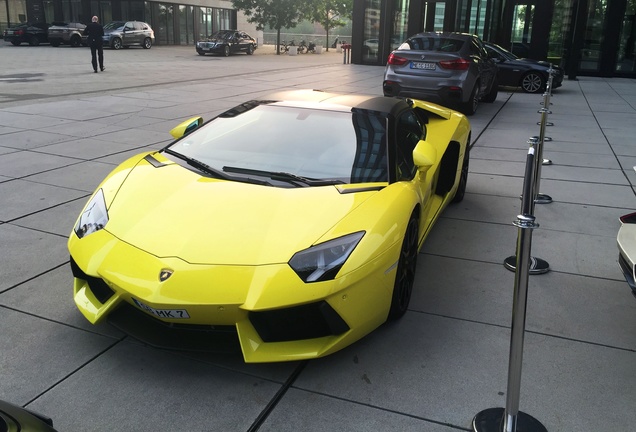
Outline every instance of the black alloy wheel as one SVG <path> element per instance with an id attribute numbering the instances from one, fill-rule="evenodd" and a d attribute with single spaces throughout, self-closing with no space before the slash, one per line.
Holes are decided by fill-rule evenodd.
<path id="1" fill-rule="evenodd" d="M 496 100 L 498 93 L 498 80 L 496 76 L 495 76 L 491 85 L 490 91 L 489 91 L 487 95 L 483 97 L 483 101 L 487 103 L 492 103 Z"/>
<path id="2" fill-rule="evenodd" d="M 152 43 L 151 39 L 147 37 L 148 38 L 145 38 L 142 45 L 144 49 L 150 49 L 152 47 Z"/>
<path id="3" fill-rule="evenodd" d="M 521 87 L 524 92 L 529 93 L 538 93 L 542 91 L 545 87 L 545 78 L 540 74 L 536 72 L 532 71 L 527 73 L 522 77 L 521 82 Z"/>
<path id="4" fill-rule="evenodd" d="M 478 92 L 480 86 L 479 82 L 476 82 L 468 100 L 464 103 L 462 105 L 461 111 L 468 116 L 472 115 L 476 112 L 479 101 Z"/>
<path id="5" fill-rule="evenodd" d="M 254 52 L 254 46 L 251 44 L 249 44 L 247 48 L 247 52 L 246 50 L 247 55 L 252 55 Z"/>
<path id="6" fill-rule="evenodd" d="M 118 50 L 122 48 L 123 44 L 121 38 L 117 37 L 113 39 L 111 45 L 113 49 Z"/>
<path id="7" fill-rule="evenodd" d="M 227 45 L 226 44 L 223 48 L 223 54 L 226 58 L 227 57 L 230 55 L 230 47 Z"/>
<path id="8" fill-rule="evenodd" d="M 76 35 L 75 35 L 71 37 L 70 43 L 71 47 L 79 47 L 81 44 L 81 37 Z"/>
<path id="9" fill-rule="evenodd" d="M 406 312 L 410 302 L 414 281 L 418 254 L 419 224 L 418 209 L 415 209 L 408 223 L 402 245 L 398 262 L 391 304 L 388 316 L 388 320 L 396 320 L 402 317 Z"/>

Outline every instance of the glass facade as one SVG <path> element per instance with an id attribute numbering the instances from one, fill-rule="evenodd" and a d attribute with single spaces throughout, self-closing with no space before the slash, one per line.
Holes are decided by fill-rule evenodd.
<path id="1" fill-rule="evenodd" d="M 163 45 L 193 45 L 200 38 L 212 34 L 213 31 L 237 28 L 237 11 L 232 9 L 138 0 L 28 0 L 0 0 L 0 34 L 6 28 L 27 22 L 77 22 L 88 23 L 93 15 L 97 15 L 103 24 L 116 20 L 135 20 L 147 22 L 154 30 L 156 39 L 154 44 Z"/>
<path id="2" fill-rule="evenodd" d="M 354 0 L 352 35 L 352 62 L 360 64 L 384 65 L 390 52 L 408 36 L 424 31 L 452 31 L 467 32 L 479 35 L 482 39 L 500 44 L 521 56 L 541 60 L 547 59 L 566 68 L 569 78 L 579 75 L 636 77 L 636 0 L 393 0 Z"/>

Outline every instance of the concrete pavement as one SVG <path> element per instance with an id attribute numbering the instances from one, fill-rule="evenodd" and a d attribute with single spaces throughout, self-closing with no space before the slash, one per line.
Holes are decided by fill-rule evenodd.
<path id="1" fill-rule="evenodd" d="M 110 170 L 133 153 L 159 148 L 170 141 L 168 130 L 187 117 L 200 114 L 207 118 L 248 99 L 283 88 L 310 88 L 346 92 L 380 94 L 383 68 L 342 64 L 342 54 L 279 56 L 262 46 L 254 56 L 199 57 L 191 46 L 105 51 L 106 72 L 93 74 L 88 49 L 0 46 L 0 239 L 0 398 L 50 415 L 59 431 L 143 431 L 157 429 L 199 431 L 435 431 L 470 430 L 472 418 L 481 410 L 505 405 L 514 273 L 505 270 L 501 262 L 515 251 L 517 229 L 511 224 L 519 212 L 527 139 L 539 133 L 540 96 L 502 90 L 494 104 L 482 104 L 471 119 L 473 144 L 468 187 L 464 201 L 447 209 L 427 240 L 422 251 L 410 310 L 401 321 L 384 326 L 355 344 L 331 356 L 309 362 L 245 365 L 240 354 L 198 354 L 169 352 L 147 347 L 106 325 L 91 326 L 74 307 L 66 238 L 90 193 Z M 555 163 L 542 169 L 541 192 L 552 196 L 554 203 L 535 206 L 539 229 L 533 231 L 533 255 L 549 261 L 552 271 L 530 279 L 520 407 L 543 423 L 549 431 L 631 431 L 636 423 L 636 303 L 618 267 L 615 239 L 620 215 L 633 211 L 636 155 L 636 80 L 585 78 L 566 82 L 553 96 L 545 155 Z"/>

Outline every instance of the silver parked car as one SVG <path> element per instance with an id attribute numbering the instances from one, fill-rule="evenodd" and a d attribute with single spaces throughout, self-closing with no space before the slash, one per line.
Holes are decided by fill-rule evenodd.
<path id="1" fill-rule="evenodd" d="M 64 22 L 58 23 L 54 22 L 48 29 L 48 39 L 51 46 L 56 47 L 60 46 L 60 44 L 66 44 L 72 47 L 78 47 L 81 45 L 87 46 L 87 36 L 83 35 L 84 30 L 86 26 L 82 23 L 75 22 L 65 23 Z"/>
<path id="2" fill-rule="evenodd" d="M 150 49 L 154 43 L 155 39 L 154 31 L 147 23 L 139 21 L 114 21 L 104 25 L 104 31 L 103 42 L 104 46 L 109 46 L 114 49 L 126 48 L 134 45 L 141 46 L 146 49 Z"/>
<path id="3" fill-rule="evenodd" d="M 479 101 L 492 102 L 496 99 L 498 91 L 497 76 L 497 67 L 493 60 L 489 58 L 482 41 L 475 35 L 460 33 L 425 32 L 410 37 L 389 55 L 384 75 L 383 90 L 385 96 L 401 96 L 421 99 L 458 109 L 468 115 L 474 114 Z"/>

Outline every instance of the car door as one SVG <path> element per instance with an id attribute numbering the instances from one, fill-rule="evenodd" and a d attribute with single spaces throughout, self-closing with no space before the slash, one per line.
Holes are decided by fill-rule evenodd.
<path id="1" fill-rule="evenodd" d="M 516 65 L 514 60 L 509 59 L 503 54 L 493 48 L 486 46 L 490 58 L 495 62 L 498 69 L 497 77 L 499 86 L 517 86 L 523 71 Z"/>
<path id="2" fill-rule="evenodd" d="M 135 43 L 134 38 L 135 38 L 133 22 L 126 22 L 123 28 L 122 35 L 122 42 L 124 46 L 130 46 L 130 45 Z"/>
<path id="3" fill-rule="evenodd" d="M 483 44 L 479 38 L 473 36 L 471 47 L 471 56 L 477 61 L 480 79 L 480 89 L 481 95 L 485 95 L 489 91 L 498 71 L 496 64 L 489 56 Z"/>

